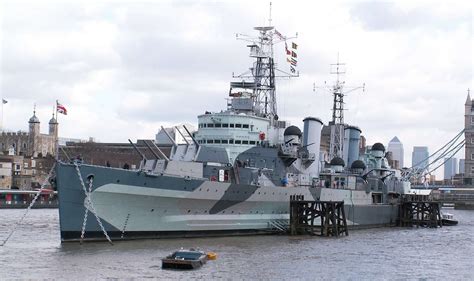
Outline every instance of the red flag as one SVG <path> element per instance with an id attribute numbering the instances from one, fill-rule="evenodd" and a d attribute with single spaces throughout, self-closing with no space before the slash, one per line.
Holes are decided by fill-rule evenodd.
<path id="1" fill-rule="evenodd" d="M 67 115 L 67 109 L 61 104 L 57 101 L 57 112 L 58 112 L 62 114 Z"/>
<path id="2" fill-rule="evenodd" d="M 287 44 L 285 41 L 285 47 L 286 53 L 287 55 L 291 55 L 291 51 L 288 50 Z"/>

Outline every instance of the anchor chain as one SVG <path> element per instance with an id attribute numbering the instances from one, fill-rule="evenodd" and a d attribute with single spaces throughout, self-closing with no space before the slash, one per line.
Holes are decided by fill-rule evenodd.
<path id="1" fill-rule="evenodd" d="M 4 239 L 0 245 L 0 246 L 4 246 L 16 230 L 17 228 L 22 222 L 25 218 L 29 211 L 35 203 L 39 197 L 54 173 L 54 170 L 56 163 L 54 163 L 46 178 L 42 184 L 40 188 L 31 202 L 18 222 L 16 223 L 11 231 L 8 236 Z"/>
<path id="2" fill-rule="evenodd" d="M 87 200 L 86 202 L 84 216 L 82 228 L 81 233 L 80 243 L 82 244 L 84 238 L 86 225 L 87 223 L 89 208 L 89 201 Z M 88 192 L 90 195 L 91 196 L 93 182 L 93 178 L 92 176 L 89 180 Z"/>
<path id="3" fill-rule="evenodd" d="M 121 235 L 121 239 L 123 239 L 125 234 L 125 232 L 128 222 L 130 215 L 131 214 L 127 214 L 127 216 L 125 220 Z"/>
<path id="4" fill-rule="evenodd" d="M 91 194 L 88 192 L 83 180 L 83 178 L 78 165 L 77 162 L 74 162 L 75 168 L 77 172 L 82 188 L 86 196 L 87 202 L 86 201 L 87 206 L 85 206 L 86 208 L 90 207 L 90 210 L 94 215 L 100 227 L 106 238 L 111 245 L 113 245 L 112 241 L 106 231 L 99 217 L 98 216 L 94 206 L 91 199 Z M 92 190 L 92 184 L 91 182 L 90 187 Z M 86 223 L 85 221 L 83 225 Z M 85 230 L 85 226 L 83 226 L 84 228 Z M 87 215 L 86 213 L 85 218 Z"/>

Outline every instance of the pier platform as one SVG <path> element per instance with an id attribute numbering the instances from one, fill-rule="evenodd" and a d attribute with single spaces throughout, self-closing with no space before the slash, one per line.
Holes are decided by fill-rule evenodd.
<path id="1" fill-rule="evenodd" d="M 306 234 L 322 236 L 332 236 L 337 237 L 343 235 L 348 235 L 348 231 L 344 208 L 344 201 L 317 201 L 295 200 L 290 200 L 290 235 L 295 235 Z"/>

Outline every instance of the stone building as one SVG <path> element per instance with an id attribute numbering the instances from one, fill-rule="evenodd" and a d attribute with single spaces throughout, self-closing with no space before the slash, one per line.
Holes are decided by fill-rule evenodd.
<path id="1" fill-rule="evenodd" d="M 0 189 L 17 189 L 30 190 L 34 188 L 38 188 L 45 179 L 54 162 L 54 156 L 56 156 L 58 135 L 58 123 L 54 115 L 49 122 L 49 130 L 47 135 L 40 132 L 40 121 L 34 110 L 33 115 L 29 120 L 29 128 L 28 132 L 12 132 L 2 131 L 0 135 Z"/>
<path id="2" fill-rule="evenodd" d="M 49 155 L 56 156 L 58 133 L 58 123 L 54 115 L 49 122 L 49 129 L 48 134 L 42 134 L 40 131 L 40 121 L 36 114 L 35 110 L 33 115 L 29 120 L 29 132 L 24 132 L 20 131 L 16 132 L 8 132 L 2 131 L 0 137 L 0 147 L 3 154 L 8 154 L 9 149 L 13 149 L 15 155 L 20 155 L 28 157 L 41 157 Z"/>
<path id="3" fill-rule="evenodd" d="M 465 144 L 464 148 L 465 150 L 464 173 L 464 183 L 467 185 L 472 185 L 474 176 L 474 113 L 473 100 L 471 99 L 469 91 L 467 97 L 465 104 L 465 118 L 464 123 L 465 133 Z"/>

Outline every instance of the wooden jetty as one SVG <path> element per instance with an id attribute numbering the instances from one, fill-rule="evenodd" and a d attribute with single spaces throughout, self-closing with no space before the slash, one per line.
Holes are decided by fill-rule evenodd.
<path id="1" fill-rule="evenodd" d="M 300 198 L 291 198 L 290 203 L 290 235 L 308 234 L 322 236 L 332 236 L 337 237 L 341 235 L 348 235 L 348 231 L 344 208 L 344 201 L 313 201 L 297 200 Z"/>
<path id="2" fill-rule="evenodd" d="M 408 194 L 403 196 L 400 204 L 398 225 L 404 227 L 420 226 L 436 228 L 437 227 L 442 227 L 442 218 L 440 208 L 441 203 L 436 201 L 430 200 L 430 197 L 425 195 L 412 195 Z"/>

